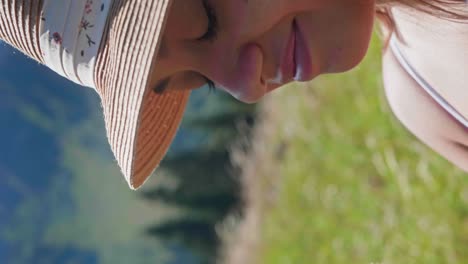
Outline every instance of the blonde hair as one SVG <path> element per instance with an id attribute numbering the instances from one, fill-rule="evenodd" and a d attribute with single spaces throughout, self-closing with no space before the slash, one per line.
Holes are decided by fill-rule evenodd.
<path id="1" fill-rule="evenodd" d="M 468 23 L 468 1 L 462 0 L 377 0 L 376 9 L 376 13 L 377 19 L 381 24 L 390 34 L 386 34 L 384 40 L 383 50 L 386 50 L 390 39 L 391 33 L 395 33 L 397 38 L 404 43 L 404 39 L 396 26 L 394 19 L 391 12 L 391 8 L 395 6 L 413 8 L 417 10 L 440 18 L 463 23 Z"/>

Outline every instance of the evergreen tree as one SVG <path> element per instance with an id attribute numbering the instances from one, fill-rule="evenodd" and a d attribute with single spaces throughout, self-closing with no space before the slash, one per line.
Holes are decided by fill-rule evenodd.
<path id="1" fill-rule="evenodd" d="M 219 238 L 215 231 L 215 226 L 226 217 L 229 212 L 239 209 L 240 201 L 240 185 L 237 174 L 230 162 L 229 150 L 239 134 L 239 126 L 243 127 L 244 131 L 240 131 L 248 136 L 250 128 L 255 124 L 255 106 L 243 104 L 223 93 L 218 93 L 215 100 L 208 105 L 203 103 L 203 108 L 209 111 L 200 111 L 199 115 L 190 114 L 183 124 L 183 128 L 203 133 L 205 140 L 199 143 L 196 148 L 168 156 L 161 165 L 173 177 L 179 182 L 176 188 L 168 188 L 164 186 L 158 186 L 152 190 L 141 193 L 144 199 L 164 202 L 183 209 L 186 213 L 184 217 L 175 219 L 149 227 L 145 232 L 149 235 L 168 242 L 180 244 L 190 249 L 202 258 L 204 263 L 214 263 L 220 242 Z"/>

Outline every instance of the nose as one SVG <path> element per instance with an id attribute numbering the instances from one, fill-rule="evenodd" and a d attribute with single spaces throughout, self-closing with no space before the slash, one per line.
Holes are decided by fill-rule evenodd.
<path id="1" fill-rule="evenodd" d="M 247 43 L 240 48 L 238 52 L 235 52 L 231 55 L 225 52 L 222 57 L 215 55 L 212 59 L 212 69 L 205 75 L 213 81 L 214 81 L 218 88 L 230 93 L 234 97 L 239 100 L 246 103 L 252 103 L 256 102 L 266 94 L 267 88 L 265 83 L 262 79 L 263 56 L 261 48 L 256 43 Z"/>

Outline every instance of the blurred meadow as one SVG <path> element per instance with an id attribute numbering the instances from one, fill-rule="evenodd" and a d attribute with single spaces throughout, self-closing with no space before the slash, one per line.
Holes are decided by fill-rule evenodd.
<path id="1" fill-rule="evenodd" d="M 315 263 L 468 263 L 468 176 L 415 139 L 394 117 L 387 105 L 383 88 L 381 70 L 381 41 L 374 35 L 367 57 L 358 67 L 345 74 L 322 76 L 310 83 L 302 84 L 293 84 L 276 92 L 262 103 L 259 120 L 252 140 L 253 148 L 247 158 L 241 150 L 235 151 L 233 159 L 243 170 L 242 181 L 244 191 L 245 217 L 237 227 L 231 227 L 230 234 L 226 235 L 225 263 L 266 263 L 270 264 Z"/>

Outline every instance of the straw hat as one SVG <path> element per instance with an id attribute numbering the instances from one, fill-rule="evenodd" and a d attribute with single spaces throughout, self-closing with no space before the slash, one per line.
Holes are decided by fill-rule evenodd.
<path id="1" fill-rule="evenodd" d="M 0 38 L 40 63 L 45 65 L 66 78 L 81 85 L 95 89 L 101 99 L 108 140 L 119 166 L 129 185 L 133 189 L 139 188 L 153 172 L 161 161 L 174 137 L 181 120 L 189 95 L 188 91 L 171 91 L 156 95 L 148 84 L 154 65 L 160 39 L 171 0 L 0 0 Z"/>

